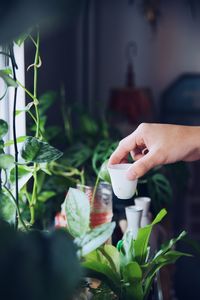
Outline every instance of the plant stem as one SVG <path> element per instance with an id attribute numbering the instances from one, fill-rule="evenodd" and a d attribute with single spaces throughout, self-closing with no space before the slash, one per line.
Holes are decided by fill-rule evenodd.
<path id="1" fill-rule="evenodd" d="M 30 206 L 31 220 L 31 224 L 34 224 L 35 220 L 35 207 L 37 199 L 37 163 L 34 163 L 34 167 L 33 178 L 34 179 L 32 195 Z M 37 28 L 37 34 L 36 45 L 35 43 L 36 48 L 34 64 L 34 85 L 33 96 L 34 100 L 37 99 L 37 89 L 38 71 L 39 51 L 39 31 Z M 35 137 L 38 138 L 40 137 L 40 119 L 38 107 L 38 101 L 34 101 L 36 125 L 36 132 Z"/>
<path id="2" fill-rule="evenodd" d="M 99 175 L 98 175 L 95 183 L 92 196 L 91 203 L 91 210 L 93 208 L 94 202 L 94 201 L 96 194 L 97 189 L 100 179 Z"/>
<path id="3" fill-rule="evenodd" d="M 16 195 L 15 193 L 16 204 L 18 209 L 18 213 L 16 215 L 15 225 L 16 229 L 18 228 L 18 224 L 19 208 L 19 197 L 18 178 L 18 148 L 17 144 L 16 127 L 16 113 L 17 95 L 17 87 L 15 87 L 14 94 L 13 114 L 13 138 L 14 142 L 15 160 L 15 187 Z M 9 46 L 11 62 L 12 66 L 13 74 L 13 78 L 16 82 L 16 69 L 17 67 L 14 54 L 13 43 Z"/>

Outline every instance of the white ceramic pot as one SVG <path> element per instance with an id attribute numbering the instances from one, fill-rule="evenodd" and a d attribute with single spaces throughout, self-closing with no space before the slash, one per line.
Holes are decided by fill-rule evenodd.
<path id="1" fill-rule="evenodd" d="M 125 210 L 127 221 L 127 231 L 131 232 L 133 239 L 136 239 L 137 237 L 139 227 L 140 228 L 142 213 L 142 208 L 141 208 L 134 206 L 129 206 L 125 208 Z"/>
<path id="2" fill-rule="evenodd" d="M 125 164 L 121 164 L 109 165 L 108 167 L 108 171 L 110 175 L 111 179 L 112 187 L 115 195 L 120 199 L 128 199 L 132 198 L 135 193 L 137 185 L 137 180 L 129 180 L 126 175 L 127 175 L 127 171 L 130 167 L 133 164 L 127 163 Z"/>
<path id="3" fill-rule="evenodd" d="M 138 197 L 134 199 L 136 207 L 141 208 L 142 208 L 143 212 L 142 213 L 141 222 L 140 226 L 143 227 L 144 227 L 149 224 L 150 224 L 151 221 L 149 215 L 149 211 L 151 200 L 149 197 Z"/>

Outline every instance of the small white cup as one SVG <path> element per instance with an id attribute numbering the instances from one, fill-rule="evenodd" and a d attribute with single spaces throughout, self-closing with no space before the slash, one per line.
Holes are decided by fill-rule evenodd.
<path id="1" fill-rule="evenodd" d="M 124 163 L 126 164 L 121 164 L 109 165 L 108 167 L 108 171 L 111 178 L 111 181 L 114 193 L 119 199 L 128 199 L 132 198 L 135 193 L 137 185 L 137 179 L 135 180 L 129 180 L 126 175 L 128 170 L 132 164 L 130 163 Z"/>

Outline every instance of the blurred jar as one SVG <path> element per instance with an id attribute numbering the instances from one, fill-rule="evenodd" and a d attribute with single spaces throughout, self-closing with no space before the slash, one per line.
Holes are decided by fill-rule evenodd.
<path id="1" fill-rule="evenodd" d="M 104 182 L 99 183 L 94 199 L 93 204 L 93 206 L 92 203 L 93 187 L 79 184 L 77 186 L 78 189 L 84 192 L 87 196 L 92 206 L 91 209 L 90 220 L 90 226 L 93 228 L 102 224 L 107 223 L 112 221 L 113 214 L 112 199 L 112 188 L 110 184 L 105 182 Z"/>

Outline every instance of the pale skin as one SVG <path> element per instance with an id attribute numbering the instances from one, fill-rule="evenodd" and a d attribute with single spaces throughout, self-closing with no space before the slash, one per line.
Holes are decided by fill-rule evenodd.
<path id="1" fill-rule="evenodd" d="M 127 172 L 127 177 L 131 180 L 139 178 L 142 176 L 155 166 L 172 163 L 179 161 L 194 161 L 200 159 L 200 126 L 187 126 L 164 124 L 142 123 L 138 127 L 133 133 L 121 140 L 118 146 L 109 159 L 109 164 L 119 164 L 127 161 L 129 152 L 134 160 L 134 162 Z"/>

